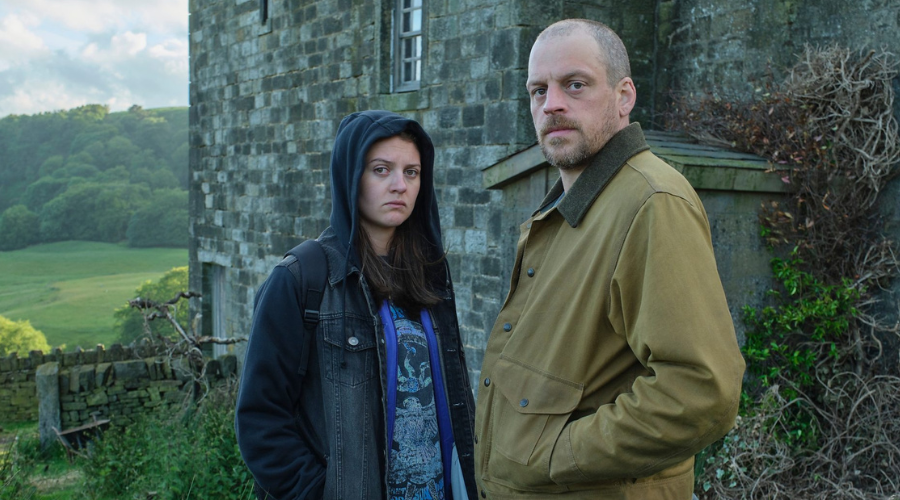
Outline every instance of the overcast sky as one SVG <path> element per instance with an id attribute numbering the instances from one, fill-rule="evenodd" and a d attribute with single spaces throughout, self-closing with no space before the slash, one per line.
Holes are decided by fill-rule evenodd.
<path id="1" fill-rule="evenodd" d="M 188 0 L 0 0 L 0 118 L 12 114 L 29 114 L 71 108 L 86 104 L 106 104 L 114 111 L 123 110 L 135 103 L 146 108 L 188 105 Z"/>

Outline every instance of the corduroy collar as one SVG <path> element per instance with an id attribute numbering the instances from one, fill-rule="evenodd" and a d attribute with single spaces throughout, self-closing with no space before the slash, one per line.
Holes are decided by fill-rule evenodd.
<path id="1" fill-rule="evenodd" d="M 614 135 L 600 151 L 590 160 L 590 164 L 579 176 L 556 208 L 572 228 L 577 227 L 593 203 L 614 176 L 629 158 L 649 148 L 639 123 L 634 122 Z M 542 202 L 540 207 L 533 215 L 543 211 L 546 206 L 553 202 L 563 194 L 563 186 L 560 178 L 547 194 Z"/>

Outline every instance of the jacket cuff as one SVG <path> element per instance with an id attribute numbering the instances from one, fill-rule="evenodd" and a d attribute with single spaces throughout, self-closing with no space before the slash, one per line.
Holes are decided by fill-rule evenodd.
<path id="1" fill-rule="evenodd" d="M 583 482 L 588 479 L 577 466 L 571 440 L 571 428 L 577 423 L 577 419 L 565 426 L 556 443 L 551 454 L 550 465 L 550 479 L 557 484 L 562 485 Z"/>

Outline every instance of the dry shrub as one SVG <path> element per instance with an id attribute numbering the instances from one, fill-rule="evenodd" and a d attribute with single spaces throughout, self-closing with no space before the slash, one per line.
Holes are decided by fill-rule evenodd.
<path id="1" fill-rule="evenodd" d="M 884 51 L 859 53 L 835 46 L 825 48 L 807 47 L 785 81 L 776 84 L 770 76 L 750 100 L 714 94 L 675 96 L 668 128 L 682 129 L 700 141 L 754 153 L 769 159 L 793 191 L 788 200 L 764 205 L 760 217 L 764 236 L 772 248 L 795 248 L 802 269 L 826 285 L 849 286 L 859 291 L 855 319 L 838 339 L 815 340 L 811 331 L 792 332 L 790 341 L 816 354 L 807 371 L 815 383 L 803 383 L 781 373 L 768 386 L 758 384 L 747 389 L 740 423 L 701 464 L 698 493 L 702 498 L 791 499 L 845 499 L 900 498 L 900 356 L 885 349 L 881 339 L 897 336 L 898 328 L 873 314 L 879 291 L 899 272 L 894 243 L 884 236 L 884 223 L 877 209 L 878 196 L 895 173 L 900 151 L 891 80 L 897 75 L 895 56 Z M 789 439 L 800 427 L 808 434 L 802 439 Z M 806 420 L 799 427 L 794 420 L 801 416 Z M 801 296 L 790 300 L 814 299 Z"/>

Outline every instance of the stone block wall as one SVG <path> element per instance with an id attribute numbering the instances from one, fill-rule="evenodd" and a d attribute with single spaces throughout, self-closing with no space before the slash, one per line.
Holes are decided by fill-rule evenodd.
<path id="1" fill-rule="evenodd" d="M 109 419 L 116 425 L 128 425 L 139 415 L 166 410 L 171 405 L 181 405 L 191 385 L 187 373 L 170 365 L 163 352 L 143 346 L 128 347 L 115 344 L 108 351 L 101 346 L 91 350 L 64 353 L 57 349 L 48 355 L 34 350 L 27 357 L 19 358 L 16 352 L 0 360 L 0 422 L 18 422 L 44 420 L 38 409 L 57 409 L 59 423 L 55 426 L 63 430 L 91 422 L 94 418 Z M 207 369 L 208 383 L 215 385 L 234 375 L 237 369 L 235 356 L 226 356 L 209 362 Z M 52 376 L 50 383 L 40 381 L 42 377 Z"/>
<path id="2" fill-rule="evenodd" d="M 436 143 L 436 186 L 446 247 L 456 287 L 463 337 L 472 356 L 478 357 L 507 287 L 500 275 L 514 249 L 505 247 L 499 235 L 502 193 L 482 190 L 480 170 L 536 142 L 525 84 L 530 46 L 541 29 L 566 13 L 594 4 L 632 30 L 646 30 L 646 25 L 629 23 L 631 10 L 620 11 L 607 1 L 433 0 L 425 1 L 425 58 L 420 90 L 400 93 L 391 91 L 391 2 L 371 0 L 297 0 L 269 3 L 269 19 L 263 24 L 257 2 L 242 0 L 190 1 L 191 99 L 191 245 L 190 250 L 191 288 L 200 291 L 217 265 L 226 284 L 216 306 L 193 301 L 194 310 L 222 311 L 218 335 L 235 336 L 248 334 L 255 290 L 284 253 L 300 241 L 317 236 L 327 225 L 330 212 L 330 151 L 340 119 L 357 110 L 389 109 L 420 121 Z"/>
<path id="3" fill-rule="evenodd" d="M 856 50 L 885 48 L 897 55 L 900 50 L 900 39 L 896 35 L 900 27 L 900 0 L 865 0 L 857 2 L 834 0 L 757 0 L 749 2 L 740 0 L 680 0 L 671 4 L 671 27 L 665 45 L 670 63 L 671 87 L 677 90 L 704 92 L 715 86 L 741 93 L 752 92 L 758 85 L 758 79 L 771 69 L 779 79 L 785 75 L 784 71 L 795 63 L 805 44 L 821 46 L 836 43 Z"/>
<path id="4" fill-rule="evenodd" d="M 471 370 L 477 373 L 486 339 L 507 290 L 517 228 L 502 217 L 503 212 L 524 210 L 500 192 L 482 188 L 482 170 L 536 143 L 525 86 L 529 50 L 540 29 L 566 16 L 597 19 L 617 30 L 628 48 L 639 102 L 632 116 L 646 128 L 659 127 L 671 89 L 705 91 L 718 84 L 739 93 L 753 91 L 754 80 L 771 66 L 776 71 L 791 64 L 803 43 L 839 42 L 852 47 L 897 47 L 900 0 L 866 0 L 852 4 L 830 0 L 636 0 L 628 3 L 605 0 L 425 0 L 423 77 L 420 90 L 398 93 L 391 90 L 391 0 L 269 0 L 269 18 L 263 22 L 257 0 L 190 0 L 191 288 L 204 292 L 204 305 L 194 298 L 192 310 L 204 310 L 206 332 L 215 314 L 217 334 L 231 337 L 249 334 L 254 292 L 285 251 L 304 239 L 316 237 L 327 225 L 330 211 L 329 153 L 340 119 L 351 112 L 368 109 L 388 109 L 416 119 L 431 133 L 436 145 L 436 184 L 445 244 L 457 293 L 459 318 Z M 704 198 L 723 218 L 711 217 L 720 266 L 727 287 L 733 314 L 742 306 L 747 287 L 760 288 L 743 270 L 745 262 L 765 263 L 766 255 L 757 252 L 755 210 L 736 215 L 740 199 L 713 193 Z M 211 294 L 211 275 L 221 276 L 221 294 Z"/>
<path id="5" fill-rule="evenodd" d="M 38 365 L 42 363 L 43 355 L 38 351 L 33 351 L 29 357 L 19 358 L 16 352 L 0 359 L 0 422 L 13 422 L 36 421 L 38 416 L 38 405 L 36 393 L 35 371 Z"/>

